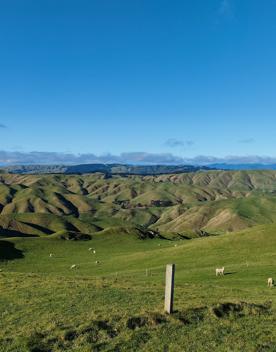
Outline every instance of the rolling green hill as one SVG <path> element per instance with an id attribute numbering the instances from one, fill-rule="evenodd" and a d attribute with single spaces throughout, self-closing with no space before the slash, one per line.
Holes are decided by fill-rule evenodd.
<path id="1" fill-rule="evenodd" d="M 275 311 L 276 291 L 267 287 L 267 277 L 276 278 L 276 171 L 228 172 L 210 171 L 197 173 L 150 176 L 109 176 L 99 173 L 84 175 L 0 175 L 0 313 L 0 352 L 59 352 L 64 351 L 87 352 L 171 351 L 175 352 L 234 351 L 276 351 Z M 169 316 L 163 312 L 165 264 L 176 263 L 175 312 Z M 226 276 L 215 277 L 215 268 L 225 266 Z"/>
<path id="2" fill-rule="evenodd" d="M 173 236 L 179 234 L 187 237 L 191 237 L 235 231 L 261 224 L 274 223 L 276 219 L 276 171 L 210 171 L 202 172 L 153 176 L 115 176 L 108 178 L 103 174 L 99 173 L 83 175 L 28 175 L 0 174 L 0 233 L 31 235 L 48 235 L 63 230 L 73 231 L 92 235 L 98 231 L 115 226 L 124 226 L 141 227 L 154 230 L 165 236 Z"/>
<path id="3" fill-rule="evenodd" d="M 166 350 L 177 352 L 188 351 L 200 352 L 207 351 L 274 351 L 276 346 L 275 313 L 276 296 L 275 289 L 267 288 L 267 277 L 275 277 L 276 257 L 276 224 L 260 226 L 234 233 L 188 241 L 172 241 L 159 238 L 142 241 L 132 230 L 119 227 L 98 232 L 89 243 L 82 241 L 60 241 L 57 236 L 29 238 L 12 238 L 0 240 L 0 286 L 1 290 L 0 309 L 1 313 L 0 352 L 70 351 L 83 352 L 94 351 L 117 352 L 140 351 L 162 352 Z M 175 312 L 170 317 L 163 312 L 164 279 L 165 265 L 171 262 L 176 264 Z M 226 276 L 215 277 L 215 267 L 225 266 Z M 96 250 L 95 254 L 89 250 L 90 246 Z M 69 269 L 73 263 L 77 267 L 73 270 Z"/>

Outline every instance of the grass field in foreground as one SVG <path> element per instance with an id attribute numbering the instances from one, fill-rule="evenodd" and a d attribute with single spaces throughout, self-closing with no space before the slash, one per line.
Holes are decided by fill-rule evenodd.
<path id="1" fill-rule="evenodd" d="M 276 277 L 276 225 L 257 227 L 238 233 L 187 241 L 149 240 L 139 240 L 134 236 L 123 234 L 101 236 L 96 234 L 91 241 L 66 241 L 50 238 L 17 238 L 0 240 L 0 269 L 0 311 L 1 315 L 0 330 L 0 351 L 30 351 L 34 352 L 59 351 L 221 351 L 276 351 L 276 289 L 267 289 L 266 284 L 268 276 Z M 175 298 L 175 313 L 169 317 L 163 313 L 164 280 L 165 264 L 176 263 Z M 215 277 L 214 268 L 224 266 L 227 274 L 223 277 Z M 77 264 L 76 270 L 70 270 L 71 264 Z M 91 247 L 96 250 L 96 255 L 87 249 Z M 146 277 L 146 268 L 150 274 Z"/>

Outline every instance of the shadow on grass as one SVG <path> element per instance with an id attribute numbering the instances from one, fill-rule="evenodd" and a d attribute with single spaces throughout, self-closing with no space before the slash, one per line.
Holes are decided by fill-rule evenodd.
<path id="1" fill-rule="evenodd" d="M 15 230 L 5 229 L 0 229 L 0 237 L 4 238 L 13 237 L 39 237 L 38 235 L 28 234 L 23 233 Z"/>
<path id="2" fill-rule="evenodd" d="M 24 257 L 23 252 L 20 250 L 16 249 L 14 244 L 10 242 L 6 241 L 0 240 L 0 261 L 7 260 L 19 259 Z"/>
<path id="3" fill-rule="evenodd" d="M 22 221 L 22 223 L 34 228 L 35 229 L 39 230 L 40 231 L 45 234 L 49 235 L 53 234 L 53 231 L 52 231 L 47 228 L 40 225 L 35 224 L 28 222 L 26 222 Z"/>
<path id="4" fill-rule="evenodd" d="M 234 272 L 228 272 L 224 273 L 224 277 L 226 275 L 232 275 L 238 273 L 236 271 Z"/>

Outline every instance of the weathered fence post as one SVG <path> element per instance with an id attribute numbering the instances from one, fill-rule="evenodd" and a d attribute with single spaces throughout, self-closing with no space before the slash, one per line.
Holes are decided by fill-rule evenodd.
<path id="1" fill-rule="evenodd" d="M 174 280 L 175 268 L 175 264 L 167 264 L 166 269 L 166 277 L 165 296 L 165 311 L 169 314 L 171 314 L 173 312 L 173 308 L 174 288 Z"/>

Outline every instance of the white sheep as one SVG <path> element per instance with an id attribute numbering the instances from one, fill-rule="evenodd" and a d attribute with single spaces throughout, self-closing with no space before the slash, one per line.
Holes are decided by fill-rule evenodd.
<path id="1" fill-rule="evenodd" d="M 49 257 L 53 257 L 53 253 L 51 253 L 50 252 Z"/>
<path id="2" fill-rule="evenodd" d="M 96 250 L 93 250 L 93 254 L 96 254 Z"/>
<path id="3" fill-rule="evenodd" d="M 78 266 L 76 264 L 72 264 L 74 265 L 71 265 L 70 269 L 74 269 Z"/>
<path id="4" fill-rule="evenodd" d="M 95 264 L 99 264 L 99 263 L 98 259 L 96 262 L 95 260 Z"/>
<path id="5" fill-rule="evenodd" d="M 224 267 L 220 268 L 217 268 L 216 271 L 216 276 L 220 275 L 224 275 Z"/>
<path id="6" fill-rule="evenodd" d="M 268 278 L 267 282 L 268 286 L 269 287 L 273 287 L 274 286 L 274 282 L 273 278 Z"/>

